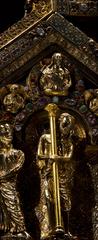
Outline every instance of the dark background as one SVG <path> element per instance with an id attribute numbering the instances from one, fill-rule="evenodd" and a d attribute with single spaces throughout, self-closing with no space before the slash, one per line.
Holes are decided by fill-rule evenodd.
<path id="1" fill-rule="evenodd" d="M 24 10 L 25 0 L 1 0 L 0 3 L 0 33 L 7 29 L 10 26 L 14 23 L 16 22 L 24 16 Z"/>

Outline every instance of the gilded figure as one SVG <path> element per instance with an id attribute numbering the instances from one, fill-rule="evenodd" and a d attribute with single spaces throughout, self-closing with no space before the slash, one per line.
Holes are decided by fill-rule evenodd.
<path id="1" fill-rule="evenodd" d="M 20 109 L 24 108 L 24 103 L 25 93 L 22 86 L 20 84 L 20 86 L 16 84 L 12 84 L 14 85 L 11 85 L 9 91 L 10 89 L 10 93 L 5 96 L 3 102 L 3 103 L 5 107 L 6 111 L 13 113 L 17 113 L 19 110 Z"/>
<path id="2" fill-rule="evenodd" d="M 12 128 L 10 124 L 4 123 L 6 124 L 0 124 L 0 198 L 2 210 L 2 221 L 1 226 L 3 230 L 5 236 L 10 236 L 8 237 L 14 236 L 27 238 L 30 236 L 29 235 L 26 231 L 24 216 L 21 209 L 20 203 L 19 194 L 16 187 L 17 175 L 23 164 L 25 159 L 24 154 L 21 150 L 17 150 L 13 148 L 12 141 Z"/>
<path id="3" fill-rule="evenodd" d="M 86 104 L 88 104 L 91 111 L 97 116 L 98 116 L 98 89 L 88 89 L 90 90 L 86 90 L 84 93 L 85 100 Z"/>
<path id="4" fill-rule="evenodd" d="M 40 79 L 40 84 L 43 91 L 48 95 L 59 95 L 64 96 L 68 95 L 68 90 L 72 83 L 70 73 L 68 69 L 65 66 L 63 62 L 63 55 L 60 53 L 54 53 L 52 57 L 51 64 L 46 67 L 43 69 L 42 70 L 42 75 Z"/>

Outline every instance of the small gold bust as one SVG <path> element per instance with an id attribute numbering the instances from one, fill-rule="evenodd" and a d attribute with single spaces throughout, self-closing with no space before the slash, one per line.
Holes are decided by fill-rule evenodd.
<path id="1" fill-rule="evenodd" d="M 10 86 L 10 93 L 6 95 L 3 102 L 6 110 L 9 112 L 13 113 L 17 113 L 19 109 L 23 108 L 24 106 L 24 101 L 25 93 L 23 98 L 23 93 L 22 95 L 20 90 L 22 90 L 18 88 L 21 88 L 16 84 L 14 84 Z"/>
<path id="2" fill-rule="evenodd" d="M 93 89 L 95 90 L 90 89 L 88 91 L 87 89 L 84 93 L 84 96 L 86 104 L 88 104 L 90 110 L 97 116 L 98 116 L 98 89 Z"/>
<path id="3" fill-rule="evenodd" d="M 42 75 L 40 79 L 40 85 L 43 91 L 48 95 L 64 96 L 68 95 L 68 90 L 71 85 L 71 78 L 69 70 L 64 66 L 63 61 L 63 57 L 61 53 L 54 53 L 52 57 L 51 64 L 45 68 L 42 72 Z"/>

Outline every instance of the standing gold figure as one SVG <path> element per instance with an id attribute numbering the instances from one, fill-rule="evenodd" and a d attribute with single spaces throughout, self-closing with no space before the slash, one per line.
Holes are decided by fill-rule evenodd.
<path id="1" fill-rule="evenodd" d="M 12 143 L 12 129 L 10 125 L 6 123 L 7 124 L 0 124 L 0 195 L 2 211 L 2 228 L 4 232 L 4 234 L 15 235 L 26 238 L 30 237 L 29 236 L 29 235 L 26 231 L 23 213 L 22 212 L 20 206 L 19 195 L 16 189 L 16 185 L 17 175 L 19 170 L 22 166 L 25 160 L 23 152 L 21 150 L 17 150 L 13 148 Z"/>
<path id="2" fill-rule="evenodd" d="M 75 120 L 73 116 L 68 113 L 62 113 L 60 116 L 59 120 L 60 122 L 61 142 L 61 154 L 63 157 L 62 161 L 60 161 L 60 168 L 59 166 L 60 172 L 60 186 L 61 196 L 63 203 L 65 212 L 66 211 L 70 211 L 71 207 L 71 186 L 73 181 L 74 165 L 73 157 L 74 147 L 72 139 L 72 137 L 74 134 L 74 126 Z"/>
<path id="3" fill-rule="evenodd" d="M 36 208 L 36 214 L 39 220 L 41 233 L 41 239 L 46 239 L 50 234 L 52 230 L 52 227 L 54 227 L 54 217 L 52 213 L 53 207 L 53 200 L 52 179 L 52 173 L 51 175 L 52 169 L 52 162 L 50 158 L 49 158 L 51 151 L 51 143 L 50 134 L 46 133 L 44 133 L 40 138 L 38 147 L 38 151 L 37 162 L 39 169 L 41 184 L 40 184 L 41 189 L 40 202 L 38 206 Z M 43 157 L 44 155 L 44 159 Z"/>

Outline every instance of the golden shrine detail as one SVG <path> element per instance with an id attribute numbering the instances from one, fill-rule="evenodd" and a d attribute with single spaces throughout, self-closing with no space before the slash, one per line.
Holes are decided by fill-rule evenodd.
<path id="1" fill-rule="evenodd" d="M 0 228 L 2 240 L 18 239 L 53 240 L 97 240 L 98 234 L 98 44 L 70 22 L 66 16 L 98 16 L 98 10 L 97 1 L 85 1 L 81 0 L 77 1 L 68 0 L 46 1 L 32 1 L 28 0 L 25 5 L 25 17 L 1 34 L 0 39 L 0 145 Z"/>

